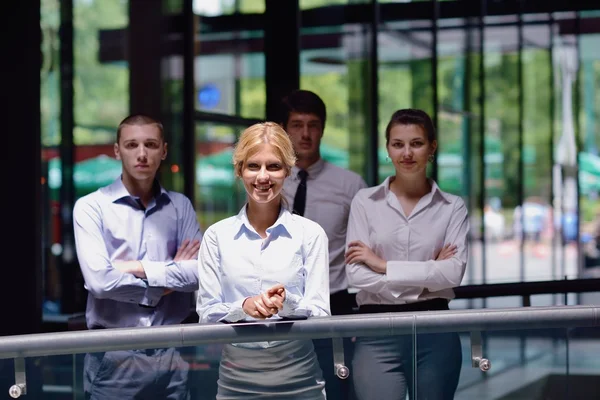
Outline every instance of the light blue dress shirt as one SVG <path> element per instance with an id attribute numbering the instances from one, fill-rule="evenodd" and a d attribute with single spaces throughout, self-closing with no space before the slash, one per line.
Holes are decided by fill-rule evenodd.
<path id="1" fill-rule="evenodd" d="M 87 328 L 112 328 L 179 324 L 189 315 L 193 292 L 198 289 L 197 260 L 192 260 L 176 262 L 172 261 L 179 247 L 185 239 L 201 239 L 201 234 L 195 211 L 189 199 L 182 194 L 165 190 L 157 183 L 157 194 L 145 210 L 138 198 L 130 195 L 119 177 L 115 182 L 77 200 L 73 213 L 75 239 L 78 258 L 88 294 L 86 313 Z M 147 279 L 140 279 L 129 273 L 124 273 L 113 267 L 112 262 L 138 260 L 142 263 Z M 165 288 L 172 289 L 172 293 L 163 296 Z"/>
<path id="2" fill-rule="evenodd" d="M 238 215 L 227 218 L 214 224 L 206 231 L 201 245 L 198 263 L 199 269 L 199 287 L 197 309 L 201 323 L 252 321 L 257 320 L 243 312 L 242 304 L 246 298 L 260 294 L 278 283 L 284 284 L 286 291 L 284 309 L 269 319 L 277 320 L 283 317 L 330 316 L 328 241 L 326 233 L 317 223 L 292 213 L 283 206 L 275 223 L 266 230 L 268 236 L 263 240 L 249 222 L 245 205 Z"/>

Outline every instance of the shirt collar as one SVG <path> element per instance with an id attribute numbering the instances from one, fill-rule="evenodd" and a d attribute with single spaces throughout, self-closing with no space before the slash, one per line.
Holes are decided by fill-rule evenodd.
<path id="1" fill-rule="evenodd" d="M 430 184 L 431 182 L 432 188 L 431 193 L 435 194 L 435 193 L 439 194 L 442 199 L 448 203 L 452 203 L 452 200 L 451 195 L 441 190 L 438 185 L 434 180 L 430 179 Z"/>
<path id="2" fill-rule="evenodd" d="M 306 170 L 308 173 L 308 179 L 312 178 L 310 177 L 315 177 L 324 169 L 325 165 L 325 161 L 321 158 L 320 159 L 308 167 Z M 301 169 L 296 166 L 292 166 L 292 172 L 291 174 L 294 179 L 299 179 L 298 177 L 298 173 Z"/>
<path id="3" fill-rule="evenodd" d="M 381 184 L 377 186 L 373 192 L 369 197 L 373 199 L 378 198 L 376 197 L 385 198 L 390 191 L 389 187 L 393 177 L 388 176 Z M 442 199 L 448 203 L 453 202 L 449 194 L 441 190 L 438 185 L 433 179 L 429 179 L 431 186 L 431 190 L 430 192 L 432 199 L 435 194 L 439 194 Z"/>
<path id="4" fill-rule="evenodd" d="M 273 225 L 267 229 L 267 233 L 277 230 L 281 230 L 288 235 L 291 235 L 290 230 L 287 228 L 293 217 L 289 210 L 285 207 L 281 206 L 279 214 L 277 219 Z M 255 229 L 250 223 L 247 216 L 247 202 L 242 208 L 236 217 L 234 221 L 234 230 L 237 236 L 241 233 L 242 229 L 251 232 L 256 233 Z"/>
<path id="5" fill-rule="evenodd" d="M 122 176 L 119 176 L 114 182 L 109 185 L 108 190 L 108 194 L 111 202 L 115 202 L 124 198 L 132 198 L 137 199 L 137 197 L 130 194 L 127 189 L 124 185 L 122 181 Z M 170 200 L 168 192 L 161 186 L 159 182 L 155 178 L 153 189 L 157 193 L 155 199 L 165 196 Z"/>

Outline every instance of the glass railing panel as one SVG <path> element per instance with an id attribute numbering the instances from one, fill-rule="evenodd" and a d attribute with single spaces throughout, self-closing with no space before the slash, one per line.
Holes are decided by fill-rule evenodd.
<path id="1" fill-rule="evenodd" d="M 352 380 L 352 390 L 356 399 L 360 400 L 375 399 L 416 399 L 413 394 L 413 384 L 416 378 L 414 347 L 416 331 L 409 334 L 386 336 L 364 336 L 355 338 L 350 372 Z"/>
<path id="2" fill-rule="evenodd" d="M 222 345 L 209 345 L 177 348 L 171 347 L 167 348 L 124 350 L 38 357 L 25 359 L 26 383 L 25 393 L 16 398 L 31 399 L 73 400 L 96 399 L 189 399 L 214 400 L 216 396 L 218 370 Z M 13 386 L 19 383 L 15 375 L 14 360 L 2 360 L 2 382 L 1 392 L 17 394 L 19 389 Z"/>
<path id="3" fill-rule="evenodd" d="M 27 399 L 114 399 L 138 398 L 149 399 L 182 398 L 197 399 L 234 398 L 247 398 L 254 395 L 276 398 L 322 399 L 324 389 L 328 399 L 417 399 L 421 398 L 488 399 L 572 399 L 582 387 L 590 393 L 598 393 L 594 378 L 600 373 L 598 317 L 600 310 L 595 306 L 570 307 L 470 310 L 368 314 L 263 323 L 187 325 L 165 327 L 68 332 L 0 338 L 0 361 L 0 391 L 8 392 L 10 386 L 20 382 L 27 382 Z M 25 363 L 15 376 L 13 356 L 24 356 Z M 314 338 L 322 342 L 329 338 L 330 346 L 314 346 Z M 319 364 L 319 352 L 324 352 L 329 361 Z M 342 396 L 334 395 L 335 387 L 343 387 Z M 349 377 L 343 380 L 345 369 L 335 367 L 348 366 Z M 488 359 L 492 369 L 481 368 Z M 125 350 L 143 346 L 151 350 Z"/>
<path id="4" fill-rule="evenodd" d="M 469 309 L 496 308 L 509 308 L 520 307 L 524 304 L 521 296 L 504 296 L 506 297 L 487 298 L 465 299 L 454 299 L 449 304 L 450 309 L 454 310 Z"/>
<path id="5" fill-rule="evenodd" d="M 126 399 L 162 400 L 166 399 L 211 400 L 218 398 L 266 398 L 325 399 L 326 392 L 337 393 L 330 398 L 351 398 L 352 375 L 344 374 L 343 365 L 351 371 L 353 337 L 333 339 L 329 338 L 254 342 L 250 340 L 234 344 L 213 343 L 196 346 L 89 352 L 85 353 L 26 358 L 25 393 L 15 398 L 30 399 L 74 400 L 95 399 L 101 400 Z M 12 359 L 0 360 L 1 383 L 0 392 L 8 393 L 10 387 L 20 383 L 15 377 Z M 241 324 L 236 330 L 253 329 L 247 324 Z M 345 356 L 340 357 L 339 348 Z M 13 386 L 13 392 L 19 390 Z"/>
<path id="6" fill-rule="evenodd" d="M 471 349 L 473 341 L 470 333 L 460 333 L 463 353 L 462 367 L 455 398 L 457 400 L 479 398 L 493 400 L 524 399 L 565 399 L 576 398 L 568 396 L 564 383 L 568 378 L 567 357 L 568 351 L 567 329 L 548 329 L 513 331 L 490 331 L 482 333 L 482 356 L 490 362 L 491 368 L 485 371 L 473 366 Z"/>
<path id="7" fill-rule="evenodd" d="M 222 345 L 218 344 L 209 344 L 200 346 L 129 350 L 76 354 L 73 377 L 77 384 L 77 399 L 87 399 L 91 398 L 106 399 L 120 398 L 125 399 L 197 399 L 202 400 L 215 399 L 217 391 L 217 382 Z"/>
<path id="8" fill-rule="evenodd" d="M 463 370 L 467 369 L 471 364 L 465 364 L 471 360 L 468 354 L 469 345 L 468 337 L 466 343 L 457 332 L 441 332 L 419 333 L 418 320 L 416 330 L 412 338 L 412 365 L 405 367 L 400 365 L 400 369 L 407 369 L 411 371 L 410 378 L 407 382 L 407 399 L 413 400 L 422 399 L 453 399 Z M 391 396 L 383 397 L 378 396 L 377 398 L 396 398 Z M 396 397 L 403 400 L 405 397 Z"/>
<path id="9" fill-rule="evenodd" d="M 574 328 L 568 330 L 568 339 L 567 366 L 569 373 L 569 378 L 565 385 L 572 399 L 593 397 L 597 397 L 600 392 L 600 379 L 597 378 L 600 374 L 600 359 L 597 354 L 600 354 L 600 329 L 597 327 L 590 327 L 586 328 Z"/>

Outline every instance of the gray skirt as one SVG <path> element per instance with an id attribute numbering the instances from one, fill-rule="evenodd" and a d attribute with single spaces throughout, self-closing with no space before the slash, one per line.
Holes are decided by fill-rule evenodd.
<path id="1" fill-rule="evenodd" d="M 217 400 L 241 399 L 268 399 L 325 400 L 325 383 L 314 350 L 311 340 L 285 342 L 277 346 L 268 348 L 253 349 L 230 345 L 224 345 L 219 371 Z"/>

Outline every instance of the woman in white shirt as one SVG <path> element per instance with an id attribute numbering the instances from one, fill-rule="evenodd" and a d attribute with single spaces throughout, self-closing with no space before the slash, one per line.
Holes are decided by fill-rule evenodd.
<path id="1" fill-rule="evenodd" d="M 448 300 L 454 297 L 453 288 L 461 284 L 467 261 L 468 214 L 464 202 L 460 197 L 441 191 L 437 184 L 426 176 L 427 163 L 432 161 L 437 145 L 433 124 L 429 116 L 421 110 L 405 109 L 394 112 L 386 130 L 386 145 L 389 157 L 395 168 L 395 176 L 389 177 L 380 185 L 359 191 L 352 202 L 348 227 L 346 260 L 349 286 L 359 289 L 357 297 L 360 313 L 423 311 L 428 310 L 448 310 Z M 352 373 L 356 393 L 359 400 L 375 398 L 405 400 L 407 389 L 411 398 L 443 400 L 453 398 L 458 382 L 462 359 L 460 342 L 457 333 L 417 335 L 416 348 L 413 348 L 412 336 L 364 337 L 357 338 Z"/>
<path id="2" fill-rule="evenodd" d="M 303 318 L 330 315 L 328 267 L 328 241 L 324 230 L 315 222 L 291 213 L 282 200 L 282 186 L 295 162 L 294 149 L 287 134 L 278 124 L 267 122 L 251 126 L 242 133 L 233 155 L 235 173 L 242 181 L 247 192 L 247 203 L 238 214 L 216 223 L 205 232 L 199 254 L 199 287 L 197 309 L 201 323 L 222 322 L 229 323 Z M 219 373 L 217 399 L 260 398 L 299 399 L 324 399 L 324 383 L 311 340 L 251 343 L 238 343 L 224 346 Z"/>

